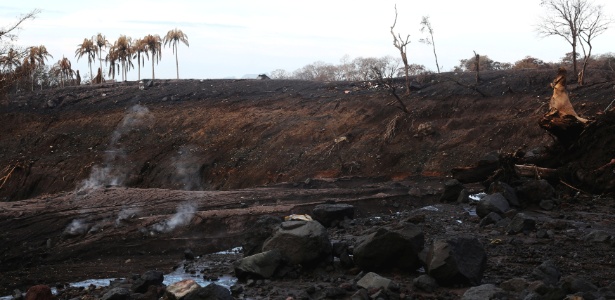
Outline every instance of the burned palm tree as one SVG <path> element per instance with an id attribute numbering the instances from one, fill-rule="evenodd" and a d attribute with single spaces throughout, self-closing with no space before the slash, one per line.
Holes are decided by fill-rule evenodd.
<path id="1" fill-rule="evenodd" d="M 140 69 L 142 65 L 144 66 L 145 59 L 143 58 L 142 60 L 142 53 L 148 57 L 147 46 L 143 41 L 143 39 L 138 39 L 133 43 L 133 47 L 132 51 L 133 55 L 133 59 L 137 57 L 138 76 L 138 80 L 140 80 Z"/>
<path id="2" fill-rule="evenodd" d="M 167 44 L 171 46 L 174 54 L 175 54 L 176 58 L 176 67 L 177 79 L 179 79 L 178 64 L 178 52 L 177 54 L 178 43 L 181 42 L 185 44 L 187 46 L 189 46 L 188 38 L 189 37 L 180 30 L 176 28 L 177 29 L 170 30 L 164 38 L 164 45 L 167 46 Z"/>
<path id="3" fill-rule="evenodd" d="M 97 47 L 92 39 L 89 39 L 85 38 L 82 43 L 83 44 L 79 44 L 77 50 L 75 51 L 75 55 L 78 61 L 82 56 L 86 55 L 88 59 L 88 63 L 90 71 L 90 78 L 92 85 L 93 83 L 92 63 L 95 59 L 95 56 L 97 52 Z"/>
<path id="4" fill-rule="evenodd" d="M 161 57 L 161 53 L 162 41 L 159 35 L 152 35 L 150 34 L 143 38 L 143 42 L 146 46 L 147 52 L 151 53 L 152 69 L 152 80 L 155 80 L 154 63 L 159 61 Z"/>
<path id="5" fill-rule="evenodd" d="M 113 45 L 112 50 L 114 53 L 114 58 L 118 61 L 120 66 L 122 70 L 122 80 L 125 81 L 127 80 L 127 71 L 133 66 L 132 59 L 132 39 L 122 34 L 118 39 Z"/>
<path id="6" fill-rule="evenodd" d="M 60 77 L 60 81 L 61 87 L 65 87 L 65 82 L 67 82 L 72 78 L 75 73 L 73 69 L 72 70 L 72 65 L 70 61 L 65 57 L 64 57 L 60 60 L 59 60 L 53 68 L 53 72 Z"/>
<path id="7" fill-rule="evenodd" d="M 92 38 L 93 39 L 95 44 L 98 51 L 97 56 L 98 54 L 100 65 L 100 69 L 103 70 L 102 65 L 103 58 L 102 56 L 102 52 L 103 48 L 107 48 L 111 46 L 111 45 L 104 35 L 98 32 L 97 36 Z"/>
<path id="8" fill-rule="evenodd" d="M 38 46 L 28 47 L 28 53 L 23 62 L 21 66 L 26 66 L 30 74 L 32 82 L 32 92 L 34 89 L 34 85 L 35 79 L 34 77 L 36 68 L 39 66 L 43 66 L 48 58 L 53 56 L 47 51 L 45 46 L 42 45 Z"/>

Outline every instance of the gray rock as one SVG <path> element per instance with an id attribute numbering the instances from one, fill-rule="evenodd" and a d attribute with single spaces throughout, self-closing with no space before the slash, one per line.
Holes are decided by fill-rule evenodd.
<path id="1" fill-rule="evenodd" d="M 520 203 L 516 193 L 516 190 L 512 187 L 506 183 L 498 181 L 492 183 L 488 189 L 488 193 L 491 194 L 498 193 L 502 194 L 511 206 L 519 207 Z"/>
<path id="2" fill-rule="evenodd" d="M 445 240 L 436 240 L 430 249 L 427 258 L 427 266 L 428 274 L 435 279 L 439 284 L 447 286 L 458 284 L 469 284 L 474 285 L 480 283 L 486 266 L 487 256 L 483 246 L 476 237 L 456 237 Z"/>
<path id="3" fill-rule="evenodd" d="M 529 204 L 534 203 L 536 204 L 545 199 L 550 199 L 554 196 L 555 190 L 546 180 L 542 179 L 540 180 L 530 180 L 525 182 L 518 187 L 517 188 L 517 195 L 521 203 Z"/>
<path id="4" fill-rule="evenodd" d="M 212 283 L 204 287 L 200 288 L 186 295 L 183 300 L 233 300 L 233 298 L 230 291 L 224 287 L 221 286 L 214 283 Z"/>
<path id="5" fill-rule="evenodd" d="M 556 205 L 554 201 L 550 199 L 544 199 L 546 200 L 541 200 L 539 204 L 540 207 L 545 210 L 550 211 L 554 209 Z"/>
<path id="6" fill-rule="evenodd" d="M 127 288 L 118 287 L 114 288 L 113 288 L 104 294 L 101 299 L 104 300 L 125 300 L 130 299 L 131 293 Z"/>
<path id="7" fill-rule="evenodd" d="M 383 227 L 379 228 L 376 232 L 367 236 L 355 246 L 353 253 L 354 260 L 357 266 L 364 270 L 369 271 L 382 270 L 394 267 L 402 269 L 413 270 L 417 269 L 419 265 L 418 253 L 423 249 L 425 240 L 421 228 L 413 224 L 405 224 L 404 228 L 397 230 L 393 230 Z"/>
<path id="8" fill-rule="evenodd" d="M 457 199 L 457 203 L 469 203 L 469 193 L 467 189 L 462 189 Z"/>
<path id="9" fill-rule="evenodd" d="M 501 284 L 498 286 L 504 290 L 512 292 L 521 292 L 525 290 L 529 285 L 529 283 L 526 279 L 522 278 L 512 278 L 501 283 Z"/>
<path id="10" fill-rule="evenodd" d="M 381 289 L 388 290 L 394 287 L 398 284 L 389 279 L 372 272 L 369 272 L 364 276 L 357 282 L 357 286 L 363 288 L 367 290 L 378 289 L 383 288 Z"/>
<path id="11" fill-rule="evenodd" d="M 535 279 L 543 281 L 547 285 L 553 286 L 557 284 L 560 279 L 561 275 L 560 271 L 555 265 L 553 261 L 547 260 L 537 267 L 532 271 L 532 275 Z"/>
<path id="12" fill-rule="evenodd" d="M 457 201 L 462 190 L 464 189 L 463 184 L 456 179 L 452 179 L 447 181 L 444 185 L 444 189 L 443 193 L 440 198 L 440 202 L 453 202 Z"/>
<path id="13" fill-rule="evenodd" d="M 438 288 L 438 285 L 435 279 L 428 275 L 424 274 L 419 276 L 413 280 L 413 286 L 419 289 L 430 293 L 434 291 Z"/>
<path id="14" fill-rule="evenodd" d="M 353 219 L 355 210 L 354 206 L 347 204 L 322 204 L 318 205 L 313 209 L 312 214 L 315 220 L 316 220 L 326 227 L 331 227 L 335 221 L 342 221 L 347 218 L 349 219 Z"/>
<path id="15" fill-rule="evenodd" d="M 483 284 L 483 285 L 472 287 L 465 292 L 461 298 L 463 300 L 481 300 L 502 299 L 507 299 L 506 293 L 504 290 L 492 284 Z"/>
<path id="16" fill-rule="evenodd" d="M 291 264 L 303 264 L 307 266 L 312 263 L 327 259 L 331 259 L 332 248 L 326 228 L 316 221 L 288 221 L 282 223 L 276 232 L 268 239 L 263 243 L 263 251 L 267 251 L 276 249 L 280 251 L 285 259 Z"/>
<path id="17" fill-rule="evenodd" d="M 564 291 L 570 294 L 579 293 L 579 292 L 584 293 L 589 293 L 593 292 L 598 291 L 598 287 L 589 281 L 587 279 L 575 276 L 568 276 L 560 280 L 559 285 Z"/>
<path id="18" fill-rule="evenodd" d="M 151 270 L 146 272 L 132 284 L 131 291 L 137 293 L 145 293 L 151 285 L 159 286 L 163 284 L 164 277 L 163 273 L 160 271 Z"/>
<path id="19" fill-rule="evenodd" d="M 583 237 L 584 242 L 585 241 L 595 243 L 604 243 L 609 242 L 612 238 L 611 234 L 609 232 L 602 230 L 595 230 Z"/>
<path id="20" fill-rule="evenodd" d="M 256 222 L 249 228 L 249 233 L 244 241 L 242 245 L 244 256 L 249 256 L 258 253 L 262 252 L 262 247 L 264 242 L 276 231 L 279 226 L 283 221 L 282 218 L 273 216 L 266 215 L 258 218 Z"/>
<path id="21" fill-rule="evenodd" d="M 479 224 L 480 227 L 483 227 L 491 224 L 495 224 L 501 220 L 502 218 L 499 214 L 494 212 L 491 212 L 488 214 L 483 218 L 481 220 Z"/>
<path id="22" fill-rule="evenodd" d="M 510 205 L 504 196 L 500 193 L 494 193 L 496 194 L 491 194 L 484 197 L 479 201 L 476 207 L 476 212 L 479 217 L 482 218 L 488 215 L 489 213 L 494 212 L 498 214 L 502 215 L 510 209 Z"/>
<path id="23" fill-rule="evenodd" d="M 364 289 L 359 289 L 358 291 L 354 293 L 351 297 L 351 300 L 371 300 L 369 293 Z"/>
<path id="24" fill-rule="evenodd" d="M 535 229 L 536 222 L 534 218 L 523 213 L 517 213 L 510 223 L 506 228 L 506 232 L 509 234 L 527 233 Z"/>
<path id="25" fill-rule="evenodd" d="M 237 262 L 234 268 L 236 277 L 242 280 L 248 277 L 271 278 L 283 262 L 283 258 L 281 252 L 276 249 L 245 257 Z"/>

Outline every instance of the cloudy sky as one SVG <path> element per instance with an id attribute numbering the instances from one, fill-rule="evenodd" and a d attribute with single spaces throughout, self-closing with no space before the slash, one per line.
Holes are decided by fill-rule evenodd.
<path id="1" fill-rule="evenodd" d="M 399 0 L 366 1 L 360 0 L 320 0 L 300 1 L 278 0 L 231 0 L 117 1 L 30 0 L 0 3 L 0 27 L 5 27 L 15 21 L 18 16 L 39 7 L 42 11 L 35 20 L 28 21 L 22 25 L 17 43 L 22 46 L 45 45 L 54 58 L 47 62 L 52 65 L 65 55 L 82 74 L 88 74 L 87 58 L 76 60 L 74 53 L 81 41 L 100 32 L 112 43 L 122 34 L 136 39 L 152 33 L 163 36 L 171 29 L 178 28 L 188 35 L 190 46 L 179 45 L 179 77 L 200 79 L 213 78 L 241 77 L 247 74 L 268 73 L 278 68 L 291 72 L 315 61 L 338 64 L 343 56 L 355 57 L 381 57 L 387 55 L 398 56 L 399 52 L 393 47 L 390 30 L 394 17 L 394 4 L 398 10 L 398 21 L 395 30 L 405 36 L 409 34 L 408 56 L 411 63 L 422 64 L 432 71 L 436 69 L 432 48 L 418 41 L 425 36 L 419 32 L 421 16 L 429 16 L 433 27 L 437 53 L 442 70 L 447 71 L 459 64 L 459 60 L 473 56 L 473 50 L 496 61 L 513 63 L 528 55 L 547 61 L 559 61 L 571 47 L 560 37 L 539 38 L 534 28 L 544 13 L 537 0 L 496 1 L 492 0 L 468 0 L 464 1 L 442 0 L 419 1 Z M 161 61 L 155 66 L 156 78 L 175 78 L 175 61 L 171 48 L 163 48 Z M 615 24 L 611 29 L 594 40 L 594 55 L 615 52 Z M 604 13 L 615 18 L 615 1 L 596 1 L 605 5 Z M 141 74 L 151 74 L 151 62 L 146 62 Z M 128 80 L 137 80 L 136 68 L 128 74 Z"/>

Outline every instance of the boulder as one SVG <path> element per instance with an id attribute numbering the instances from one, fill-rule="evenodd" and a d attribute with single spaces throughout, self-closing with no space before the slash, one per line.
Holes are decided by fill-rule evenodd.
<path id="1" fill-rule="evenodd" d="M 245 257 L 237 262 L 234 269 L 236 277 L 241 280 L 243 280 L 249 277 L 266 278 L 271 278 L 275 273 L 278 268 L 283 262 L 282 254 L 278 249 L 268 251 Z"/>
<path id="2" fill-rule="evenodd" d="M 473 237 L 455 237 L 445 240 L 436 240 L 429 250 L 426 258 L 428 274 L 435 279 L 439 284 L 447 286 L 458 284 L 465 284 L 475 285 L 480 283 L 486 266 L 487 256 L 483 246 L 477 238 Z"/>
<path id="3" fill-rule="evenodd" d="M 498 299 L 508 299 L 504 290 L 492 284 L 483 284 L 483 285 L 472 287 L 465 292 L 461 298 L 463 300 L 475 300 Z"/>
<path id="4" fill-rule="evenodd" d="M 403 229 L 393 230 L 383 227 L 379 228 L 376 232 L 364 237 L 355 247 L 353 253 L 353 257 L 357 266 L 364 270 L 371 271 L 382 270 L 392 268 L 397 268 L 411 270 L 413 271 L 419 267 L 419 260 L 418 256 L 424 246 L 425 240 L 424 235 L 420 227 L 413 224 L 406 224 Z"/>
<path id="5" fill-rule="evenodd" d="M 547 285 L 553 286 L 557 284 L 560 280 L 561 274 L 559 270 L 555 265 L 553 261 L 547 260 L 537 267 L 532 271 L 532 278 L 543 281 Z"/>
<path id="6" fill-rule="evenodd" d="M 444 185 L 444 189 L 443 193 L 440 198 L 440 202 L 454 202 L 458 200 L 460 195 L 460 194 L 464 188 L 462 183 L 456 179 L 453 179 L 446 181 Z"/>
<path id="7" fill-rule="evenodd" d="M 517 195 L 519 199 L 522 204 L 537 204 L 546 199 L 551 199 L 554 195 L 555 191 L 553 187 L 549 184 L 547 180 L 542 179 L 540 180 L 530 180 L 526 181 L 517 187 Z"/>
<path id="8" fill-rule="evenodd" d="M 312 214 L 315 220 L 316 220 L 326 227 L 330 227 L 338 221 L 342 221 L 347 218 L 349 219 L 353 219 L 355 210 L 354 206 L 347 204 L 320 204 L 313 209 Z"/>
<path id="9" fill-rule="evenodd" d="M 333 253 L 334 257 L 338 257 L 340 260 L 340 265 L 345 268 L 351 268 L 355 266 L 354 262 L 351 256 L 350 257 L 350 252 L 348 244 L 345 242 L 336 242 L 332 244 Z"/>
<path id="10" fill-rule="evenodd" d="M 424 274 L 419 276 L 413 280 L 413 286 L 417 288 L 426 292 L 430 293 L 434 291 L 438 288 L 438 285 L 435 279 L 428 275 Z"/>
<path id="11" fill-rule="evenodd" d="M 121 287 L 115 287 L 117 288 L 113 288 L 105 293 L 102 297 L 101 299 L 104 300 L 126 300 L 130 299 L 131 293 L 129 289 Z"/>
<path id="12" fill-rule="evenodd" d="M 244 256 L 249 256 L 258 253 L 262 252 L 262 248 L 263 244 L 277 229 L 282 222 L 282 218 L 273 216 L 266 215 L 258 218 L 256 222 L 252 225 L 247 236 L 242 245 L 243 251 Z"/>
<path id="13" fill-rule="evenodd" d="M 291 264 L 305 264 L 306 266 L 312 263 L 327 259 L 331 259 L 332 248 L 326 228 L 317 221 L 287 221 L 282 223 L 274 234 L 263 243 L 263 251 L 267 251 L 276 249 L 280 251 L 285 259 Z"/>
<path id="14" fill-rule="evenodd" d="M 491 184 L 488 189 L 488 194 L 492 194 L 497 193 L 501 193 L 511 206 L 519 207 L 520 203 L 516 193 L 516 190 L 505 182 L 497 181 Z"/>
<path id="15" fill-rule="evenodd" d="M 160 271 L 151 270 L 146 272 L 132 284 L 131 290 L 135 293 L 146 293 L 150 285 L 158 286 L 162 285 L 164 278 L 164 274 Z"/>
<path id="16" fill-rule="evenodd" d="M 500 215 L 494 212 L 490 212 L 490 213 L 480 220 L 479 226 L 482 227 L 492 224 L 497 224 L 502 218 Z"/>
<path id="17" fill-rule="evenodd" d="M 524 213 L 517 213 L 509 224 L 506 228 L 506 232 L 509 234 L 527 233 L 535 229 L 536 222 L 534 218 Z"/>
<path id="18" fill-rule="evenodd" d="M 609 232 L 602 230 L 594 230 L 590 232 L 590 233 L 583 237 L 583 240 L 588 242 L 595 243 L 605 243 L 609 242 L 613 238 Z"/>
<path id="19" fill-rule="evenodd" d="M 29 288 L 26 293 L 25 300 L 53 300 L 54 298 L 52 294 L 51 289 L 49 286 L 45 285 L 36 285 Z"/>
<path id="20" fill-rule="evenodd" d="M 510 205 L 504 196 L 500 193 L 494 193 L 496 194 L 491 194 L 484 197 L 479 201 L 476 207 L 476 212 L 479 217 L 483 218 L 489 214 L 489 213 L 494 212 L 502 216 L 506 211 L 510 210 Z"/>
<path id="21" fill-rule="evenodd" d="M 166 296 L 169 300 L 180 299 L 188 294 L 202 287 L 195 281 L 191 279 L 185 279 L 174 283 L 166 287 L 166 293 L 165 291 Z"/>
<path id="22" fill-rule="evenodd" d="M 367 290 L 377 289 L 381 289 L 388 290 L 392 288 L 395 289 L 396 286 L 399 286 L 396 283 L 389 279 L 372 272 L 370 272 L 365 275 L 357 282 L 357 286 L 363 288 Z"/>
<path id="23" fill-rule="evenodd" d="M 187 294 L 184 298 L 184 300 L 232 300 L 234 299 L 230 291 L 222 286 L 218 285 L 213 282 L 205 287 L 202 287 Z"/>

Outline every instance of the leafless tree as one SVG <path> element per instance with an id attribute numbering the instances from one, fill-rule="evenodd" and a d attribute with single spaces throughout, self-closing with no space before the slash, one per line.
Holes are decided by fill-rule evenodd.
<path id="1" fill-rule="evenodd" d="M 17 35 L 13 33 L 12 32 L 19 29 L 19 26 L 25 21 L 29 19 L 35 19 L 36 15 L 40 13 L 42 11 L 39 9 L 35 9 L 30 12 L 24 15 L 20 16 L 16 22 L 5 27 L 0 28 L 0 41 L 4 38 L 6 38 L 13 41 L 17 38 Z"/>
<path id="2" fill-rule="evenodd" d="M 410 83 L 408 71 L 409 65 L 407 58 L 407 49 L 406 51 L 407 46 L 410 42 L 409 39 L 410 35 L 408 35 L 404 41 L 399 33 L 395 36 L 394 29 L 397 19 L 397 10 L 395 4 L 395 19 L 390 31 L 393 37 L 393 44 L 400 52 L 401 58 L 404 65 L 405 76 L 406 82 L 406 95 L 409 95 L 410 91 Z"/>
<path id="3" fill-rule="evenodd" d="M 581 72 L 578 73 L 578 81 L 579 85 L 584 85 L 584 75 L 589 61 L 591 57 L 592 49 L 593 48 L 592 43 L 593 39 L 607 30 L 612 20 L 609 20 L 603 13 L 602 6 L 597 6 L 592 8 L 592 11 L 587 14 L 587 22 L 580 32 L 580 36 L 581 40 L 580 44 L 582 48 L 584 58 Z"/>
<path id="4" fill-rule="evenodd" d="M 396 102 L 399 105 L 396 107 L 406 114 L 410 114 L 410 111 L 409 111 L 399 95 L 397 93 L 396 86 L 394 82 L 392 77 L 387 77 L 382 73 L 380 69 L 374 67 L 372 70 L 376 77 L 376 82 L 381 85 L 387 88 L 391 94 L 397 100 L 388 104 L 391 105 Z"/>
<path id="5" fill-rule="evenodd" d="M 474 51 L 475 58 L 475 62 L 476 79 L 476 83 L 478 84 L 480 80 L 479 72 L 480 70 L 480 55 Z"/>
<path id="6" fill-rule="evenodd" d="M 437 72 L 440 73 L 440 68 L 438 63 L 438 59 L 436 51 L 435 43 L 433 35 L 433 28 L 429 20 L 429 16 L 423 16 L 422 19 L 421 24 L 422 26 L 420 30 L 423 34 L 426 30 L 428 35 L 426 38 L 420 39 L 420 42 L 424 43 L 428 45 L 432 45 L 436 65 L 437 69 Z"/>
<path id="7" fill-rule="evenodd" d="M 606 30 L 611 21 L 606 19 L 602 12 L 602 6 L 593 4 L 588 0 L 542 0 L 540 5 L 546 8 L 547 14 L 537 26 L 537 30 L 540 35 L 544 37 L 551 36 L 559 36 L 565 39 L 572 47 L 572 56 L 573 72 L 578 75 L 577 60 L 577 46 L 585 41 L 590 43 L 593 38 Z"/>

